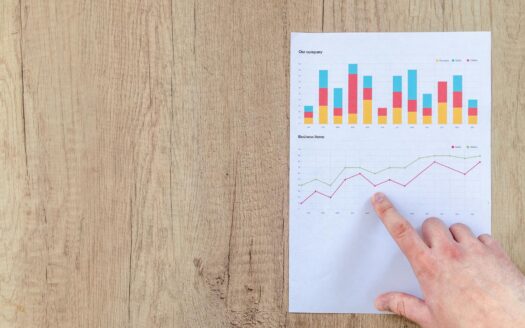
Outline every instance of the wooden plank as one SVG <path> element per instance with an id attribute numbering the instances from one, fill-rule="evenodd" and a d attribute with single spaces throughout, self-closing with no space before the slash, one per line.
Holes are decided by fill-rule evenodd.
<path id="1" fill-rule="evenodd" d="M 487 0 L 478 1 L 474 0 L 463 1 L 459 0 L 445 0 L 443 4 L 444 28 L 445 31 L 489 31 L 491 28 L 491 16 L 492 10 L 490 2 Z"/>
<path id="2" fill-rule="evenodd" d="M 525 232 L 525 224 L 523 218 L 525 207 L 525 176 L 522 163 L 525 152 L 525 133 L 523 129 L 525 122 L 525 114 L 523 110 L 525 103 L 525 81 L 523 77 L 525 73 L 525 31 L 520 29 L 525 11 L 522 1 L 509 1 L 491 5 L 492 15 L 492 71 L 493 75 L 492 98 L 493 109 L 492 114 L 492 144 L 493 218 L 493 235 L 500 241 L 521 270 L 525 272 L 525 240 L 523 236 Z"/>
<path id="3" fill-rule="evenodd" d="M 165 232 L 164 224 L 169 218 L 169 197 L 165 193 L 169 188 L 169 171 L 165 168 L 169 159 L 169 110 L 171 102 L 170 68 L 171 52 L 169 21 L 161 12 L 166 9 L 166 2 L 138 1 L 104 2 L 23 1 L 22 17 L 23 33 L 24 92 L 31 194 L 36 198 L 35 209 L 38 215 L 39 231 L 30 244 L 39 246 L 39 260 L 32 264 L 31 280 L 35 294 L 40 295 L 40 300 L 32 302 L 35 326 L 74 327 L 95 326 L 120 327 L 147 322 L 151 325 L 162 321 L 165 317 L 149 317 L 145 312 L 158 310 L 154 306 L 165 307 L 165 295 L 159 296 L 159 290 L 163 288 L 160 269 L 145 267 L 150 264 L 157 265 L 154 259 L 143 259 L 153 247 L 163 248 L 161 240 L 143 247 L 141 243 Z M 143 286 L 151 270 L 159 275 L 158 285 Z"/>
<path id="4" fill-rule="evenodd" d="M 175 250 L 175 262 L 179 263 L 176 282 L 178 298 L 177 303 L 179 326 L 248 326 L 275 327 L 283 324 L 284 318 L 282 295 L 285 281 L 283 266 L 284 257 L 283 240 L 287 209 L 288 99 L 287 80 L 288 42 L 284 4 L 280 1 L 175 2 L 173 11 L 175 50 L 174 73 L 176 89 L 174 94 L 173 163 L 173 202 L 176 219 L 175 239 L 180 242 Z"/>
<path id="5" fill-rule="evenodd" d="M 22 26 L 20 18 L 21 10 L 18 1 L 1 1 L 0 6 L 0 137 L 2 141 L 0 145 L 0 206 L 0 257 L 2 261 L 0 267 L 0 327 L 29 327 L 33 321 L 37 319 L 39 311 L 33 311 L 34 308 L 43 309 L 37 304 L 43 295 L 41 280 L 33 275 L 41 262 L 39 258 L 40 252 L 36 241 L 41 240 L 38 220 L 32 206 L 33 197 L 30 192 L 27 162 L 30 156 L 27 152 L 26 145 L 25 115 L 23 103 L 23 76 L 21 56 Z"/>

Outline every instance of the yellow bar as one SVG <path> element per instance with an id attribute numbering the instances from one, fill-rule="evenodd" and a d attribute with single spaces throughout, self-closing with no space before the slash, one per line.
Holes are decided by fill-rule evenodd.
<path id="1" fill-rule="evenodd" d="M 357 114 L 349 113 L 348 116 L 348 123 L 351 124 L 357 124 Z"/>
<path id="2" fill-rule="evenodd" d="M 363 124 L 372 124 L 372 100 L 363 100 Z"/>
<path id="3" fill-rule="evenodd" d="M 378 116 L 378 124 L 387 124 L 387 116 Z"/>
<path id="4" fill-rule="evenodd" d="M 460 107 L 458 108 L 453 108 L 453 124 L 462 124 L 462 108 Z"/>
<path id="5" fill-rule="evenodd" d="M 319 106 L 319 124 L 328 124 L 328 107 L 326 106 Z"/>
<path id="6" fill-rule="evenodd" d="M 447 103 L 438 103 L 438 124 L 447 124 Z"/>
<path id="7" fill-rule="evenodd" d="M 423 116 L 423 124 L 432 124 L 432 116 Z"/>
<path id="8" fill-rule="evenodd" d="M 342 116 L 334 116 L 334 124 L 342 124 Z"/>
<path id="9" fill-rule="evenodd" d="M 408 124 L 417 124 L 417 112 L 408 112 Z"/>
<path id="10" fill-rule="evenodd" d="M 478 117 L 476 116 L 468 116 L 468 124 L 477 124 L 478 122 Z"/>
<path id="11" fill-rule="evenodd" d="M 393 108 L 393 124 L 402 124 L 402 108 Z"/>
<path id="12" fill-rule="evenodd" d="M 304 124 L 313 124 L 313 118 L 304 118 Z"/>

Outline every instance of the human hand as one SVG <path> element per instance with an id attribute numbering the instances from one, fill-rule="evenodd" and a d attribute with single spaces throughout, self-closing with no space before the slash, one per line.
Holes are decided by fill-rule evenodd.
<path id="1" fill-rule="evenodd" d="M 489 235 L 484 234 L 476 238 L 467 225 L 456 223 L 449 228 L 438 218 L 429 218 L 422 225 L 422 239 L 408 221 L 400 215 L 385 195 L 377 192 L 372 198 L 372 204 L 377 214 L 410 263 L 420 284 L 424 296 L 424 300 L 408 294 L 397 292 L 391 292 L 380 295 L 376 299 L 375 305 L 378 310 L 393 312 L 415 322 L 425 328 L 471 327 L 525 327 L 525 277 L 513 263 L 499 244 Z"/>

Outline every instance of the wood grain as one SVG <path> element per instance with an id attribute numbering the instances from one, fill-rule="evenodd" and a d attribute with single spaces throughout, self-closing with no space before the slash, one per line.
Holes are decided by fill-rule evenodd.
<path id="1" fill-rule="evenodd" d="M 520 28 L 525 9 L 521 1 L 433 0 L 429 1 L 299 0 L 278 1 L 132 0 L 103 1 L 7 0 L 0 2 L 0 180 L 0 327 L 415 327 L 412 323 L 395 316 L 287 314 L 289 73 L 289 36 L 291 31 L 426 31 L 493 30 L 493 231 L 518 265 L 525 271 L 525 226 L 523 222 L 525 177 L 520 166 L 525 148 L 523 107 L 525 103 L 525 32 Z"/>

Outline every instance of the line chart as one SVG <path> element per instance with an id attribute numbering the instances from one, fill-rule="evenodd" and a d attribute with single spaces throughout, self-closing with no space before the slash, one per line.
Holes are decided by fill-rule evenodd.
<path id="1" fill-rule="evenodd" d="M 461 171 L 442 163 L 437 161 L 434 161 L 427 166 L 406 182 L 404 183 L 395 180 L 390 178 L 384 180 L 377 183 L 375 183 L 362 173 L 357 173 L 351 176 L 345 178 L 331 194 L 328 194 L 315 190 L 306 197 L 306 198 L 299 202 L 300 205 L 304 204 L 309 199 L 316 194 L 331 199 L 337 192 L 347 181 L 352 179 L 356 177 L 361 177 L 367 182 L 374 187 L 390 182 L 398 185 L 402 187 L 406 187 L 425 172 L 434 166 L 440 166 L 445 168 L 453 172 L 461 174 L 465 176 L 472 171 L 476 167 L 481 164 L 481 161 L 476 162 L 472 167 L 465 171 Z"/>
<path id="2" fill-rule="evenodd" d="M 343 173 L 345 171 L 349 169 L 359 169 L 371 174 L 376 175 L 391 169 L 406 169 L 417 162 L 423 159 L 432 158 L 449 158 L 464 159 L 464 160 L 476 158 L 480 158 L 482 155 L 466 156 L 442 155 L 429 155 L 423 156 L 418 157 L 409 163 L 403 166 L 389 166 L 377 171 L 373 171 L 361 166 L 349 166 L 342 168 L 335 178 L 330 182 L 326 182 L 316 178 L 297 185 L 304 186 L 314 182 L 318 182 L 324 184 L 328 186 L 332 186 Z"/>

